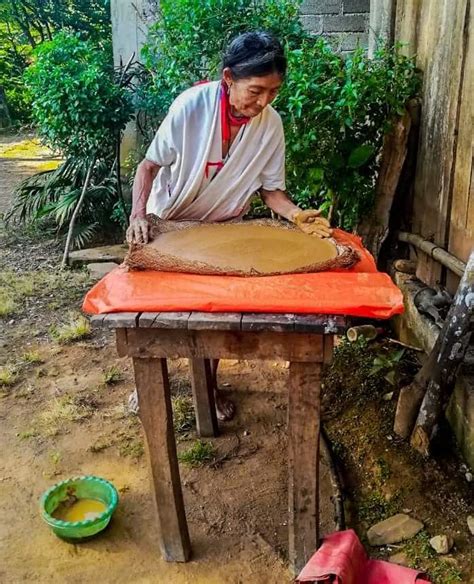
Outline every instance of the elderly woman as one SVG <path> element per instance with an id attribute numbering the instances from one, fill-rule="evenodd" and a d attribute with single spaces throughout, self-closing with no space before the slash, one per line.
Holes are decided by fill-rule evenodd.
<path id="1" fill-rule="evenodd" d="M 222 80 L 199 84 L 183 92 L 174 102 L 137 170 L 133 188 L 133 205 L 127 237 L 128 242 L 146 243 L 150 234 L 146 214 L 152 213 L 163 219 L 220 222 L 240 218 L 248 211 L 252 197 L 257 191 L 270 209 L 295 224 L 306 233 L 326 238 L 331 232 L 328 223 L 317 210 L 302 210 L 291 201 L 285 191 L 285 143 L 282 123 L 279 115 L 270 105 L 277 95 L 286 74 L 286 60 L 282 46 L 278 40 L 266 32 L 248 32 L 237 37 L 230 44 L 223 58 Z M 234 413 L 233 403 L 223 400 L 216 394 L 217 413 L 220 419 L 229 419 Z"/>

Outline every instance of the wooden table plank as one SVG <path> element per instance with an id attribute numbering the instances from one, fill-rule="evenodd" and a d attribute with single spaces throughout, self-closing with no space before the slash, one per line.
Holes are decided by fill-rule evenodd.
<path id="1" fill-rule="evenodd" d="M 183 562 L 189 560 L 191 548 L 184 507 L 174 432 L 171 399 L 166 359 L 133 359 L 136 384 L 140 406 L 139 415 L 144 428 L 150 460 L 159 525 L 159 541 L 162 554 L 165 560 Z"/>
<path id="2" fill-rule="evenodd" d="M 117 345 L 121 356 L 168 358 L 247 359 L 257 360 L 261 359 L 312 362 L 323 362 L 323 336 L 315 334 L 295 333 L 240 331 L 169 330 L 152 328 L 144 329 L 127 329 L 126 345 Z"/>
<path id="3" fill-rule="evenodd" d="M 288 486 L 289 502 L 289 560 L 295 575 L 301 570 L 318 547 L 319 529 L 319 456 L 321 365 L 317 363 L 301 363 L 291 362 L 290 367 L 288 425 L 289 482 Z"/>
<path id="4" fill-rule="evenodd" d="M 251 313 L 245 313 L 242 318 L 242 330 L 247 331 L 262 332 L 266 331 L 281 332 L 294 331 L 294 314 L 273 314 Z"/>
<path id="5" fill-rule="evenodd" d="M 242 313 L 220 313 L 198 312 L 192 312 L 188 320 L 188 330 L 240 330 L 241 327 Z"/>
<path id="6" fill-rule="evenodd" d="M 344 334 L 349 325 L 345 316 L 341 315 L 331 315 L 311 314 L 306 315 L 296 314 L 294 317 L 294 329 L 298 332 L 307 332 L 325 334 Z"/>
<path id="7" fill-rule="evenodd" d="M 96 329 L 103 327 L 103 321 L 106 315 L 107 314 L 97 314 L 99 315 L 93 315 L 90 319 L 91 328 Z"/>
<path id="8" fill-rule="evenodd" d="M 187 329 L 187 323 L 191 313 L 189 312 L 159 312 L 151 326 L 151 328 L 176 329 Z"/>
<path id="9" fill-rule="evenodd" d="M 103 326 L 110 329 L 121 328 L 136 328 L 137 326 L 139 315 L 142 313 L 136 312 L 120 312 L 116 313 L 109 313 L 105 315 L 102 325 Z"/>
<path id="10" fill-rule="evenodd" d="M 158 312 L 143 312 L 140 316 L 138 322 L 138 326 L 141 328 L 148 328 L 152 326 L 156 318 L 160 313 Z"/>

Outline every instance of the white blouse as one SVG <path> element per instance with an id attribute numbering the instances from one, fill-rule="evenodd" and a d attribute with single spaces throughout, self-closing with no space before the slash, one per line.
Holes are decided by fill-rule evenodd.
<path id="1" fill-rule="evenodd" d="M 224 161 L 222 157 L 222 137 L 220 115 L 220 101 L 221 81 L 194 86 L 182 93 L 173 103 L 165 119 L 158 130 L 145 157 L 161 167 L 153 185 L 147 205 L 147 213 L 153 213 L 164 219 L 183 220 L 224 221 L 242 216 L 248 209 L 252 195 L 262 187 L 266 190 L 285 190 L 285 146 L 283 128 L 279 114 L 269 105 L 262 112 L 240 128 Z"/>

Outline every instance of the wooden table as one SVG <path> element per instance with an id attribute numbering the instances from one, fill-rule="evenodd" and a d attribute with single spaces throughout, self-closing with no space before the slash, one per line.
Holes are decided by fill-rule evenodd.
<path id="1" fill-rule="evenodd" d="M 334 335 L 344 333 L 349 323 L 341 316 L 318 315 L 214 313 L 180 313 L 163 312 L 159 313 L 117 313 L 93 316 L 92 326 L 116 329 L 118 355 L 132 357 L 140 408 L 140 416 L 146 436 L 153 480 L 159 525 L 159 542 L 163 557 L 169 561 L 188 561 L 191 549 L 182 493 L 173 426 L 167 359 L 188 358 L 191 366 L 193 396 L 198 434 L 202 436 L 216 436 L 218 432 L 210 365 L 210 358 L 289 361 L 289 406 L 288 410 L 289 478 L 289 561 L 295 573 L 303 567 L 318 545 L 319 443 L 321 370 L 332 358 Z"/>

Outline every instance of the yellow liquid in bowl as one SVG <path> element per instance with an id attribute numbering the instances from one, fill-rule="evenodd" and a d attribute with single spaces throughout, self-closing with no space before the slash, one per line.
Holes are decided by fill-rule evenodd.
<path id="1" fill-rule="evenodd" d="M 61 504 L 52 514 L 55 519 L 58 519 L 63 521 L 72 522 L 91 520 L 95 519 L 105 511 L 107 507 L 102 501 L 91 499 L 79 499 L 71 504 Z"/>

